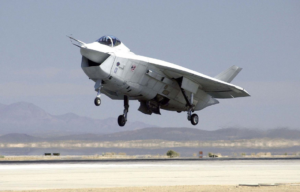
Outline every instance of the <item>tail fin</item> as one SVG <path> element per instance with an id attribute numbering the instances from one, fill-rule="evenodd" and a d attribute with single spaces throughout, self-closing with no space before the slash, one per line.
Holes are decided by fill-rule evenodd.
<path id="1" fill-rule="evenodd" d="M 237 74 L 243 69 L 237 66 L 233 65 L 233 66 L 222 72 L 216 76 L 214 77 L 217 79 L 230 83 L 237 75 Z"/>

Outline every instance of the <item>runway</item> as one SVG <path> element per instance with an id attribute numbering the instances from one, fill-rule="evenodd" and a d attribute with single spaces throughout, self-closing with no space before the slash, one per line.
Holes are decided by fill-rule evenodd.
<path id="1" fill-rule="evenodd" d="M 190 185 L 229 185 L 267 183 L 300 183 L 300 160 L 249 160 L 245 161 L 241 160 L 233 161 L 229 160 L 215 161 L 183 161 L 179 160 L 169 161 L 159 161 L 155 162 L 151 161 L 121 162 L 99 162 L 51 163 L 21 163 L 23 164 L 14 163 L 4 164 L 0 163 L 0 190 L 22 190 L 45 189 L 90 188 L 124 187 L 141 186 L 167 186 Z"/>
<path id="2" fill-rule="evenodd" d="M 120 159 L 115 158 L 109 159 L 110 158 L 104 159 L 92 159 L 74 158 L 70 159 L 70 157 L 64 158 L 63 156 L 62 158 L 54 159 L 31 160 L 0 160 L 0 165 L 7 164 L 45 164 L 45 163 L 49 164 L 53 164 L 74 163 L 93 163 L 97 162 L 102 163 L 106 162 L 109 163 L 115 163 L 113 162 L 120 163 L 135 163 L 148 162 L 146 163 L 153 162 L 165 162 L 180 161 L 184 162 L 185 161 L 258 161 L 256 160 L 264 161 L 293 160 L 299 160 L 300 162 L 300 157 L 288 157 L 256 158 L 227 158 L 229 157 L 223 158 L 171 158 L 153 159 L 149 158 L 137 159 L 124 159 L 120 158 Z"/>

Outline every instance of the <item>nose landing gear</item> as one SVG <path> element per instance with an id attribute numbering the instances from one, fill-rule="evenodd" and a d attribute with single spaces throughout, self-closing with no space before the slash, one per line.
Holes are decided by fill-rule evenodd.
<path id="1" fill-rule="evenodd" d="M 129 109 L 129 103 L 128 96 L 124 95 L 124 108 L 123 115 L 120 115 L 118 118 L 118 122 L 119 126 L 123 127 L 125 125 L 127 121 L 127 116 Z"/>
<path id="2" fill-rule="evenodd" d="M 101 104 L 101 99 L 98 97 L 96 97 L 94 101 L 94 103 L 96 106 L 100 106 Z"/>
<path id="3" fill-rule="evenodd" d="M 100 91 L 100 89 L 98 89 L 97 97 L 95 98 L 94 103 L 96 106 L 100 106 L 101 105 L 101 101 L 100 96 L 101 96 Z"/>
<path id="4" fill-rule="evenodd" d="M 94 103 L 96 106 L 100 106 L 101 104 L 101 98 L 100 100 L 101 92 L 100 91 L 102 87 L 102 80 L 98 80 L 95 85 L 94 87 L 96 92 L 97 90 L 97 95 L 94 101 Z"/>

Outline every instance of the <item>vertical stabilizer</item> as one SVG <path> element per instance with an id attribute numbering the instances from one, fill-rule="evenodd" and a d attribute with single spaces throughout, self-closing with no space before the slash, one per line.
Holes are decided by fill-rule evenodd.
<path id="1" fill-rule="evenodd" d="M 230 83 L 237 75 L 237 74 L 243 69 L 239 67 L 234 65 L 235 66 L 233 66 L 222 72 L 216 76 L 214 77 L 217 79 Z"/>

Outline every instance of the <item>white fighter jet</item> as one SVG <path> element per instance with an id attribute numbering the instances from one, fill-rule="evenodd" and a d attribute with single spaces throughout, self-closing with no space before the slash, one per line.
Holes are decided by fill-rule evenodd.
<path id="1" fill-rule="evenodd" d="M 161 109 L 180 112 L 187 111 L 187 118 L 193 126 L 198 124 L 198 115 L 192 112 L 201 110 L 209 106 L 219 103 L 217 99 L 243 97 L 250 96 L 245 89 L 230 83 L 242 69 L 234 65 L 218 75 L 214 77 L 210 77 L 195 71 L 170 63 L 160 60 L 137 55 L 132 52 L 116 37 L 109 35 L 102 37 L 95 42 L 88 44 L 69 36 L 72 43 L 80 48 L 80 52 L 82 56 L 81 68 L 89 78 L 95 82 L 94 90 L 98 93 L 94 101 L 96 106 L 100 106 L 101 102 L 100 97 L 102 93 L 115 100 L 124 100 L 124 109 L 123 114 L 118 117 L 118 122 L 119 126 L 124 126 L 127 120 L 127 116 L 129 108 L 129 100 L 138 100 L 140 103 L 139 111 L 145 114 L 151 115 L 152 113 L 159 114 Z"/>

